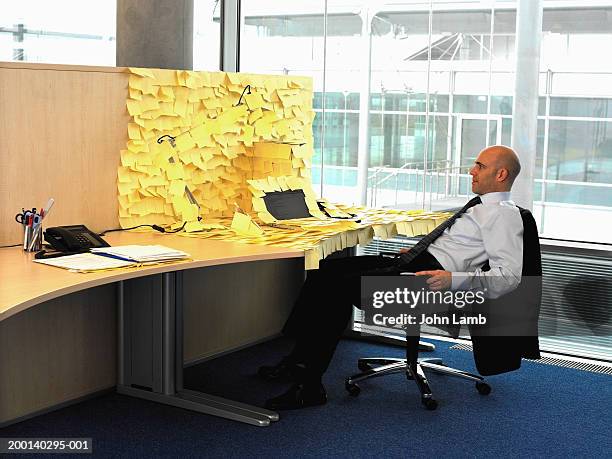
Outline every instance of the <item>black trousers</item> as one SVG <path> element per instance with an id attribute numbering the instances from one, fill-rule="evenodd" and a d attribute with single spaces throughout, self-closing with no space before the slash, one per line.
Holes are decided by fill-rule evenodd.
<path id="1" fill-rule="evenodd" d="M 284 334 L 296 340 L 295 347 L 290 355 L 291 359 L 305 366 L 305 379 L 319 380 L 329 366 L 339 340 L 352 316 L 353 305 L 360 307 L 361 275 L 397 275 L 401 272 L 414 272 L 428 270 L 443 269 L 437 260 L 428 252 L 424 252 L 408 264 L 402 264 L 400 259 L 380 256 L 361 256 L 322 260 L 319 269 L 310 271 L 283 330 Z"/>

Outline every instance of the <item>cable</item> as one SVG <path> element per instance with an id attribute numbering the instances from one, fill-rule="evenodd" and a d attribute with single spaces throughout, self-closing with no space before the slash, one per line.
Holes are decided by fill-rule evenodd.
<path id="1" fill-rule="evenodd" d="M 106 233 L 131 230 L 143 227 L 149 227 L 159 232 L 164 233 L 176 233 L 184 229 L 187 222 L 184 222 L 180 228 L 173 230 L 168 230 L 158 225 L 152 224 L 144 224 L 128 228 L 118 228 L 106 230 L 100 233 L 99 232 L 99 236 L 103 236 L 107 234 Z"/>
<path id="2" fill-rule="evenodd" d="M 21 246 L 24 244 L 15 244 L 11 245 L 6 245 L 0 246 L 0 248 L 4 248 L 15 247 Z"/>

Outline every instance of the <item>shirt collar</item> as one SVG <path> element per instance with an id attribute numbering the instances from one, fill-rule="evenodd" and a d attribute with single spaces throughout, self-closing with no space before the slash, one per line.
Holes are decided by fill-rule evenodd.
<path id="1" fill-rule="evenodd" d="M 490 192 L 480 196 L 483 204 L 495 204 L 504 201 L 511 201 L 511 192 Z"/>

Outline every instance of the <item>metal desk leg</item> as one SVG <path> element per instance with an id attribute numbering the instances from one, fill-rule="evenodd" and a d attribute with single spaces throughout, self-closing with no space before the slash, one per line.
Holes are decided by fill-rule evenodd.
<path id="1" fill-rule="evenodd" d="M 190 410 L 234 420 L 258 426 L 268 426 L 270 422 L 279 420 L 279 414 L 269 410 L 207 394 L 183 389 L 182 383 L 183 363 L 183 328 L 182 273 L 175 272 L 120 282 L 118 304 L 119 324 L 118 339 L 119 361 L 117 393 L 124 394 Z"/>

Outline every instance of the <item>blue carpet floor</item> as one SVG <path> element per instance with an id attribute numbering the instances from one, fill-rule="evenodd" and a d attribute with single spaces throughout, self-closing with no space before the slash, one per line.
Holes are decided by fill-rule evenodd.
<path id="1" fill-rule="evenodd" d="M 361 396 L 355 398 L 347 396 L 343 383 L 345 376 L 356 373 L 356 358 L 367 356 L 402 356 L 402 349 L 353 341 L 343 341 L 324 380 L 330 400 L 326 406 L 281 413 L 281 421 L 266 428 L 259 428 L 115 394 L 107 395 L 1 429 L 0 437 L 93 437 L 94 456 L 105 457 L 367 457 L 413 457 L 426 455 L 436 457 L 610 457 L 612 442 L 610 411 L 612 407 L 612 377 L 608 376 L 526 362 L 520 371 L 489 378 L 494 391 L 488 396 L 479 396 L 472 383 L 430 373 L 430 384 L 439 403 L 438 411 L 426 411 L 421 405 L 415 384 L 398 374 L 363 383 Z M 283 391 L 285 385 L 260 381 L 252 375 L 259 365 L 276 361 L 290 347 L 285 340 L 275 340 L 185 370 L 185 386 L 257 405 Z M 440 356 L 453 366 L 474 371 L 472 353 L 449 349 L 449 343 L 437 342 L 437 351 L 426 356 Z"/>

